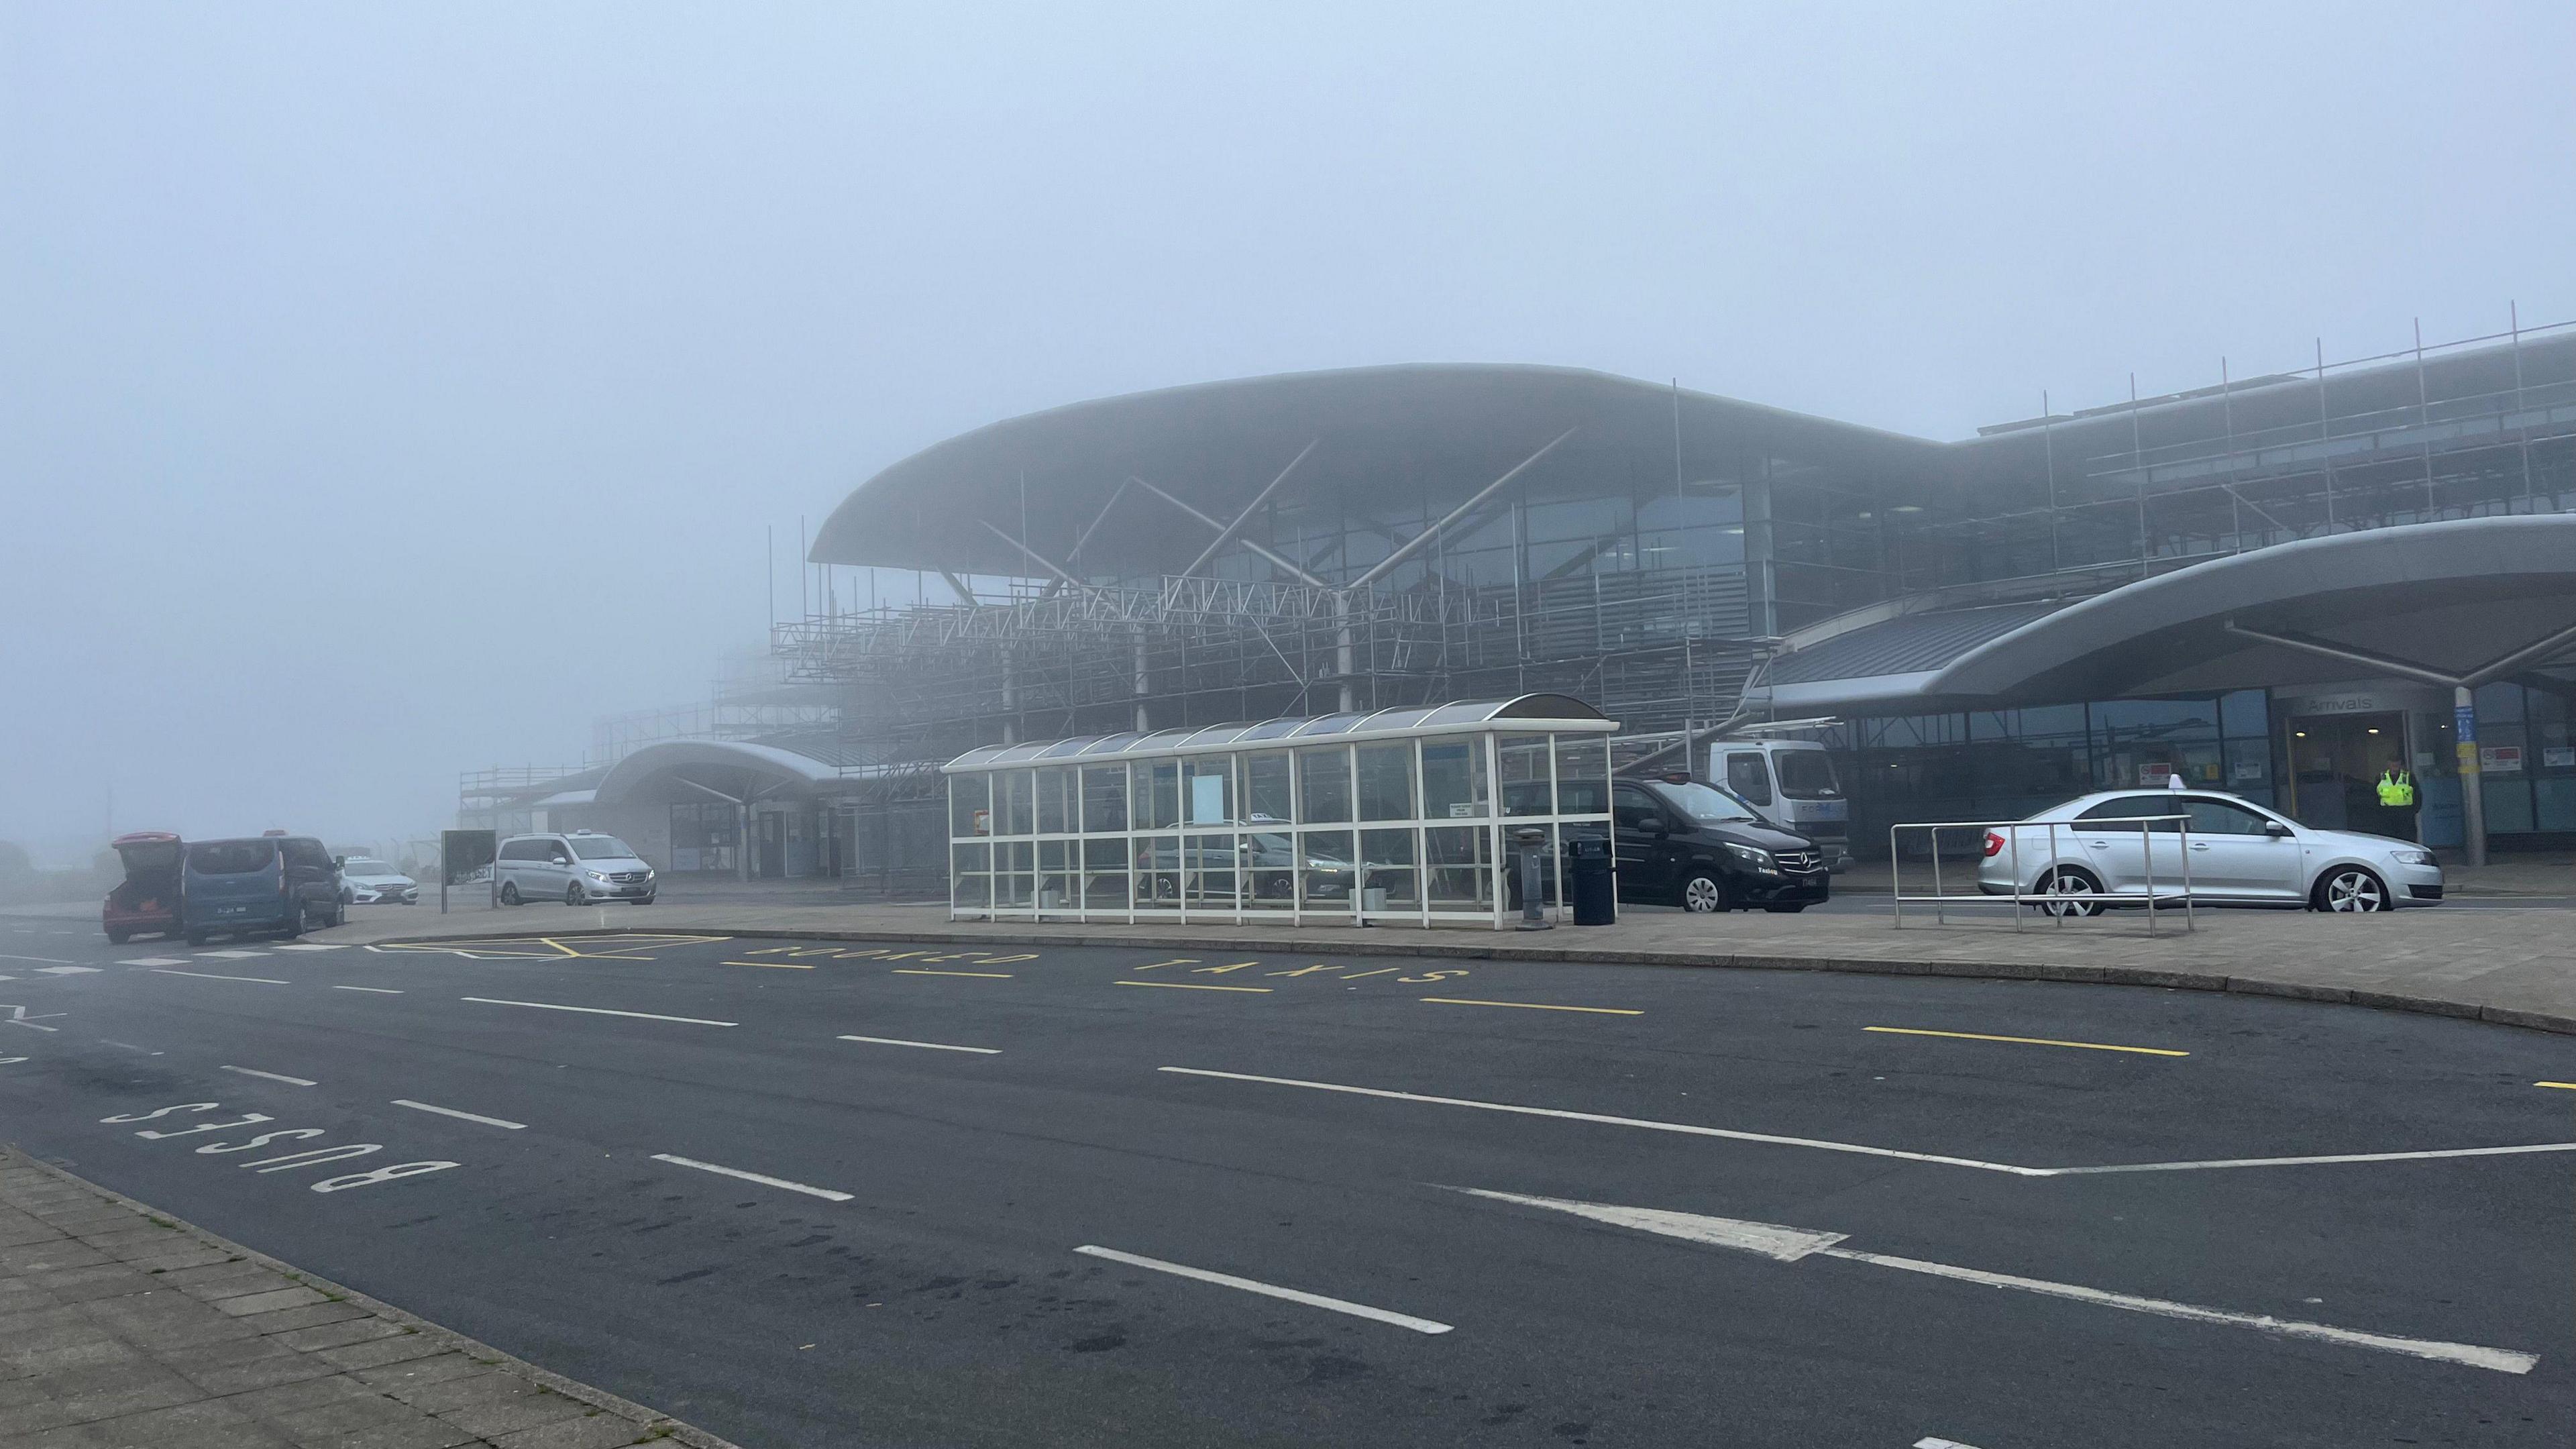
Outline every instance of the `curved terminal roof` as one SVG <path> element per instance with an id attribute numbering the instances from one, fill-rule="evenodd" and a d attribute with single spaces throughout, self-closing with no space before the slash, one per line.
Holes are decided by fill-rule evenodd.
<path id="1" fill-rule="evenodd" d="M 1409 498 L 1431 484 L 1463 498 L 1570 428 L 1578 430 L 1542 467 L 1627 488 L 1627 464 L 1673 474 L 1677 423 L 1694 477 L 1728 475 L 1759 456 L 1831 464 L 1850 476 L 1919 478 L 1947 464 L 1946 444 L 1575 367 L 1429 364 L 1358 368 L 1229 380 L 1091 400 L 996 422 L 935 444 L 866 479 L 824 522 L 810 550 L 810 561 L 1028 575 L 1036 570 L 997 529 L 1059 557 L 1089 534 L 1080 567 L 1085 576 L 1176 573 L 1210 540 L 1208 528 L 1127 482 L 1139 478 L 1222 520 L 1232 517 L 1311 443 L 1317 446 L 1274 495 L 1275 503 L 1401 488 Z"/>
<path id="2" fill-rule="evenodd" d="M 961 772 L 1035 763 L 1096 763 L 1107 759 L 1217 752 L 1253 746 L 1279 746 L 1463 732 L 1503 721 L 1529 731 L 1613 732 L 1618 726 L 1586 702 L 1560 694 L 1530 694 L 1507 700 L 1463 702 L 1139 733 L 1130 732 L 1048 741 L 978 747 L 949 762 L 943 772 Z"/>
<path id="3" fill-rule="evenodd" d="M 2576 514 L 2541 514 L 2409 524 L 2310 538 L 2206 561 L 2065 604 L 2019 604 L 1906 615 L 1845 632 L 1772 660 L 1758 681 L 1774 711 L 1901 710 L 1983 701 L 2103 698 L 2205 687 L 2228 678 L 2304 683 L 2373 675 L 2368 662 L 2339 663 L 2232 634 L 2229 625 L 2308 640 L 2421 668 L 2461 672 L 2576 622 Z"/>

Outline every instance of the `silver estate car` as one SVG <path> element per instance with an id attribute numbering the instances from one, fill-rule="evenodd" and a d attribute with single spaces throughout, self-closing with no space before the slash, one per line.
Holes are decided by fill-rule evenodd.
<path id="1" fill-rule="evenodd" d="M 2182 890 L 2186 860 L 2195 901 L 2296 907 L 2341 911 L 2374 911 L 2440 902 L 2445 877 L 2430 851 L 2414 842 L 2354 832 L 2311 828 L 2235 795 L 2197 790 L 2143 790 L 2089 794 L 1985 835 L 1978 885 L 1985 894 L 2012 895 L 2016 873 L 2025 893 L 2040 895 L 2146 895 L 2151 877 L 2158 894 Z M 2044 901 L 2040 908 L 2063 914 L 2093 915 L 2102 904 L 2083 900 Z M 2153 823 L 2106 823 L 2115 819 L 2180 815 L 2188 819 Z"/>

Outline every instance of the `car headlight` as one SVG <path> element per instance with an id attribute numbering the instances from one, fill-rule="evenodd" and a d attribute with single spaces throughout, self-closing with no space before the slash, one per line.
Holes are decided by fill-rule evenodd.
<path id="1" fill-rule="evenodd" d="M 609 882 L 609 876 L 599 871 L 585 871 L 585 875 L 592 881 L 605 884 Z"/>
<path id="2" fill-rule="evenodd" d="M 1723 847 L 1733 856 L 1760 871 L 1776 871 L 1778 865 L 1771 853 L 1756 847 L 1729 842 Z"/>
<path id="3" fill-rule="evenodd" d="M 2392 858 L 2396 863 L 2418 866 L 2429 866 L 2435 864 L 2435 858 L 2431 852 L 2416 850 L 2403 850 L 2390 853 Z"/>

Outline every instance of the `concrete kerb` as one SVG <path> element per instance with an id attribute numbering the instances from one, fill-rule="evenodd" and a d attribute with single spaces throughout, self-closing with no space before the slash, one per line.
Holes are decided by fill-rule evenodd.
<path id="1" fill-rule="evenodd" d="M 11 1144 L 0 1144 L 12 1159 L 74 1187 L 161 1222 L 213 1248 L 233 1254 L 325 1294 L 335 1296 L 412 1330 L 423 1338 L 525 1378 L 560 1395 L 636 1424 L 641 1432 L 660 1431 L 664 1440 L 700 1449 L 741 1449 L 723 1438 L 606 1391 L 575 1381 L 431 1322 L 412 1313 L 181 1220 L 163 1210 L 91 1182 Z"/>
<path id="2" fill-rule="evenodd" d="M 1318 940 L 1308 937 L 1230 937 L 1024 930 L 957 933 L 953 938 L 997 945 L 1070 947 L 1075 946 L 1397 956 L 1506 961 L 1546 961 L 1709 969 L 1770 970 L 2056 982 L 2234 993 L 2465 1019 L 2565 1035 L 2576 1035 L 2576 1017 L 2429 997 L 2343 988 L 2264 978 L 2132 967 L 1892 958 L 1809 957 L 1667 951 L 1604 950 L 1506 941 L 1484 944 L 1430 940 Z M 755 931 L 734 927 L 703 929 L 786 940 L 867 943 L 911 943 L 940 932 L 762 926 Z M 404 936 L 404 942 L 435 943 L 525 939 L 526 932 L 486 931 Z M 548 932 L 558 938 L 631 935 L 632 928 L 585 928 Z"/>

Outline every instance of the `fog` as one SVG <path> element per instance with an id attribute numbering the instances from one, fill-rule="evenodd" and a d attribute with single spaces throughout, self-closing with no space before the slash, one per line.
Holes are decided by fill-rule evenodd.
<path id="1" fill-rule="evenodd" d="M 2282 368 L 2429 339 L 2573 318 L 2576 7 L 1811 7 L 1390 5 L 1130 9 L 698 5 L 102 6 L 4 2 L 0 28 L 0 833 L 55 861 L 87 856 L 114 829 L 295 830 L 384 843 L 450 824 L 460 769 L 579 762 L 595 716 L 700 699 L 724 652 L 757 646 L 766 617 L 766 530 L 792 603 L 793 536 L 876 468 L 971 425 L 1084 397 L 1232 375 L 1398 361 L 1533 361 L 1594 367 L 1932 436 L 2116 398 Z"/>

